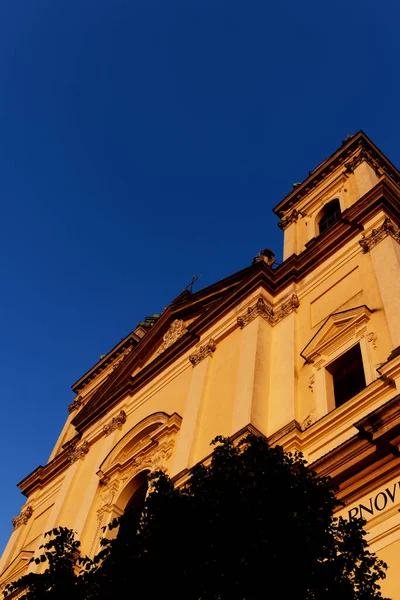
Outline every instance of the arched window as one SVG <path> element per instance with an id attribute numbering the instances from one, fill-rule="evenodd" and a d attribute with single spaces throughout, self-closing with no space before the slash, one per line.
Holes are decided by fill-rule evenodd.
<path id="1" fill-rule="evenodd" d="M 340 218 L 341 211 L 340 210 L 340 204 L 339 199 L 336 198 L 327 203 L 323 208 L 321 212 L 321 217 L 318 224 L 319 228 L 319 233 L 322 234 L 333 226 Z"/>
<path id="2" fill-rule="evenodd" d="M 125 508 L 124 513 L 121 519 L 118 534 L 117 533 L 119 539 L 129 538 L 138 526 L 148 491 L 148 472 L 143 472 L 136 476 L 132 483 L 134 483 L 136 488 L 129 500 Z"/>
<path id="3" fill-rule="evenodd" d="M 125 509 L 125 512 L 138 509 L 141 510 L 143 506 L 147 493 L 148 488 L 147 473 L 143 474 L 144 477 L 139 486 L 135 491 L 129 501 Z"/>

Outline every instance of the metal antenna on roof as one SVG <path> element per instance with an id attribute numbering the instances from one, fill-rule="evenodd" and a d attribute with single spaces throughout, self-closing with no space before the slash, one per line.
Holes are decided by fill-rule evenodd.
<path id="1" fill-rule="evenodd" d="M 202 276 L 198 275 L 200 276 L 192 276 L 191 282 L 183 289 L 190 291 L 188 292 L 192 293 L 194 283 Z"/>

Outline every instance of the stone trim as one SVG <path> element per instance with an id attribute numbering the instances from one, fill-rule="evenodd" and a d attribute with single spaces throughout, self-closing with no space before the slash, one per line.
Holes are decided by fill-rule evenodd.
<path id="1" fill-rule="evenodd" d="M 273 326 L 280 322 L 284 318 L 290 314 L 298 308 L 300 304 L 297 294 L 292 294 L 292 296 L 284 302 L 274 311 L 271 307 L 267 305 L 263 297 L 259 297 L 255 305 L 248 308 L 245 314 L 237 318 L 237 323 L 242 329 L 258 316 L 263 318 Z"/>
<path id="2" fill-rule="evenodd" d="M 83 406 L 84 404 L 83 400 L 81 396 L 78 396 L 78 397 L 74 399 L 72 403 L 68 404 L 68 412 L 71 413 Z"/>
<path id="3" fill-rule="evenodd" d="M 130 352 L 133 350 L 133 346 L 132 345 L 127 348 L 127 350 L 123 353 L 122 357 L 117 360 L 112 367 L 113 370 L 115 371 L 123 361 L 125 361 Z"/>
<path id="4" fill-rule="evenodd" d="M 298 297 L 296 294 L 292 294 L 292 296 L 278 307 L 278 309 L 275 313 L 274 325 L 276 324 L 296 310 L 300 305 Z"/>
<path id="5" fill-rule="evenodd" d="M 69 453 L 68 454 L 68 459 L 70 464 L 72 464 L 78 460 L 82 458 L 84 458 L 85 454 L 87 454 L 89 450 L 89 445 L 87 441 L 84 441 L 81 445 L 71 449 Z"/>
<path id="6" fill-rule="evenodd" d="M 126 422 L 126 418 L 127 418 L 126 414 L 122 409 L 119 414 L 117 416 L 112 418 L 111 421 L 103 426 L 103 431 L 105 436 L 107 436 L 117 429 L 121 429 L 123 424 Z"/>
<path id="7" fill-rule="evenodd" d="M 20 515 L 13 518 L 12 520 L 12 524 L 14 527 L 14 529 L 16 529 L 20 526 L 26 524 L 28 520 L 29 520 L 33 513 L 33 511 L 32 507 L 28 506 L 24 511 L 21 511 Z"/>
<path id="8" fill-rule="evenodd" d="M 237 322 L 240 328 L 243 328 L 256 318 L 258 316 L 262 317 L 271 324 L 273 325 L 274 321 L 274 314 L 273 309 L 266 304 L 263 297 L 259 297 L 255 305 L 249 307 L 244 315 L 237 318 Z"/>
<path id="9" fill-rule="evenodd" d="M 345 172 L 348 175 L 352 174 L 355 168 L 364 161 L 368 163 L 374 170 L 378 177 L 383 174 L 383 170 L 380 165 L 378 160 L 375 159 L 372 153 L 364 148 L 362 148 L 359 154 L 346 163 L 345 164 L 346 169 Z"/>
<path id="10" fill-rule="evenodd" d="M 299 212 L 297 209 L 293 209 L 291 213 L 286 216 L 282 217 L 281 221 L 279 222 L 278 223 L 278 227 L 283 230 L 284 230 L 292 224 L 292 223 L 297 222 L 298 218 L 301 216 Z"/>
<path id="11" fill-rule="evenodd" d="M 382 225 L 377 228 L 373 229 L 370 235 L 364 237 L 359 243 L 364 253 L 368 253 L 372 248 L 385 238 L 390 235 L 394 240 L 400 243 L 400 229 L 395 225 L 391 219 L 387 217 L 382 224 Z"/>
<path id="12" fill-rule="evenodd" d="M 200 347 L 198 351 L 193 354 L 189 356 L 189 360 L 193 367 L 200 363 L 200 362 L 213 353 L 216 349 L 216 344 L 215 340 L 211 338 L 208 343 Z"/>

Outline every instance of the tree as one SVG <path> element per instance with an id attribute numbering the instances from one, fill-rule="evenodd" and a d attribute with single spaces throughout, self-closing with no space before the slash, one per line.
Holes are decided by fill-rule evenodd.
<path id="1" fill-rule="evenodd" d="M 300 453 L 288 454 L 280 446 L 270 447 L 263 437 L 250 436 L 237 445 L 224 438 L 216 438 L 210 465 L 197 465 L 191 472 L 186 484 L 177 489 L 168 476 L 160 472 L 151 481 L 152 490 L 143 507 L 125 513 L 118 523 L 119 531 L 116 539 L 104 541 L 101 553 L 95 560 L 81 559 L 86 567 L 75 579 L 76 590 L 75 599 L 94 600 L 141 597 L 144 589 L 148 598 L 161 598 L 167 595 L 179 600 L 246 600 L 287 597 L 302 600 L 365 600 L 382 599 L 378 583 L 385 575 L 386 565 L 367 549 L 363 521 L 356 519 L 350 521 L 334 517 L 334 512 L 340 505 L 328 478 L 319 478 L 306 464 Z M 26 600 L 40 600 L 50 595 L 35 595 Z"/>

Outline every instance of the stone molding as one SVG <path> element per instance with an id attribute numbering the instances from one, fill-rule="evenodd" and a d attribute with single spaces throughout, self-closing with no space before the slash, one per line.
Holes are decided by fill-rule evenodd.
<path id="1" fill-rule="evenodd" d="M 298 297 L 295 293 L 290 298 L 280 305 L 275 313 L 275 317 L 274 324 L 278 323 L 280 321 L 289 315 L 297 309 L 300 305 Z"/>
<path id="2" fill-rule="evenodd" d="M 272 307 L 267 305 L 262 295 L 258 298 L 255 305 L 249 307 L 244 315 L 237 317 L 237 323 L 242 329 L 257 317 L 260 316 L 263 318 L 273 326 L 275 325 L 298 308 L 300 304 L 297 294 L 292 294 L 292 296 L 280 305 L 275 311 Z"/>
<path id="3" fill-rule="evenodd" d="M 16 529 L 22 525 L 26 524 L 28 520 L 29 520 L 33 513 L 33 511 L 32 507 L 28 506 L 24 511 L 21 511 L 20 515 L 13 518 L 12 521 L 13 528 Z"/>
<path id="4" fill-rule="evenodd" d="M 126 422 L 126 418 L 127 418 L 126 414 L 122 409 L 119 414 L 115 417 L 112 418 L 111 421 L 103 426 L 103 431 L 105 435 L 106 436 L 107 436 L 117 429 L 121 429 L 123 424 Z"/>
<path id="5" fill-rule="evenodd" d="M 267 305 L 263 297 L 259 297 L 257 300 L 255 305 L 249 307 L 244 315 L 237 318 L 237 322 L 242 329 L 258 316 L 260 316 L 272 324 L 274 323 L 274 313 L 272 308 Z"/>
<path id="6" fill-rule="evenodd" d="M 296 210 L 298 209 L 293 209 L 290 213 L 283 217 L 282 218 L 280 222 L 278 222 L 278 227 L 280 227 L 280 229 L 284 230 L 293 223 L 297 221 L 300 216 L 301 216 L 299 211 Z"/>
<path id="7" fill-rule="evenodd" d="M 346 163 L 345 164 L 346 169 L 345 172 L 347 176 L 353 173 L 355 168 L 364 161 L 366 162 L 374 169 L 375 173 L 378 177 L 382 175 L 383 171 L 378 161 L 373 157 L 372 153 L 364 148 L 362 148 L 359 154 Z"/>
<path id="8" fill-rule="evenodd" d="M 68 454 L 68 459 L 71 465 L 72 464 L 82 458 L 88 453 L 89 449 L 89 445 L 87 441 L 85 441 L 79 446 L 75 446 L 77 447 L 72 448 Z"/>
<path id="9" fill-rule="evenodd" d="M 156 444 L 149 436 L 146 437 L 147 447 L 145 451 L 137 453 L 123 468 L 109 473 L 105 473 L 101 470 L 97 472 L 103 489 L 100 493 L 100 507 L 97 511 L 98 524 L 93 542 L 92 549 L 93 549 L 107 514 L 112 515 L 122 511 L 116 505 L 117 498 L 126 485 L 141 472 L 147 470 L 150 474 L 160 471 L 167 472 L 167 467 L 168 461 L 173 452 L 175 444 L 175 434 L 166 435 L 166 436 Z M 148 494 L 152 491 L 151 479 L 148 483 Z"/>
<path id="10" fill-rule="evenodd" d="M 314 407 L 303 421 L 300 426 L 301 431 L 305 431 L 307 429 L 317 421 L 318 419 L 317 413 L 315 408 Z"/>
<path id="11" fill-rule="evenodd" d="M 216 349 L 216 344 L 215 340 L 211 338 L 209 342 L 200 347 L 198 351 L 189 356 L 189 360 L 193 367 L 200 363 L 200 362 L 213 353 Z"/>
<path id="12" fill-rule="evenodd" d="M 117 360 L 112 367 L 113 370 L 116 370 L 122 362 L 123 362 L 133 349 L 133 346 L 129 346 L 125 351 L 122 356 L 122 357 Z"/>
<path id="13" fill-rule="evenodd" d="M 161 354 L 187 332 L 185 325 L 183 320 L 177 319 L 172 322 L 172 323 L 167 331 L 163 337 L 163 341 L 157 352 L 157 355 Z"/>
<path id="14" fill-rule="evenodd" d="M 372 248 L 388 236 L 390 236 L 396 241 L 400 244 L 400 229 L 395 225 L 391 219 L 387 217 L 382 224 L 377 228 L 373 229 L 370 235 L 364 237 L 359 243 L 364 253 L 370 252 Z"/>
<path id="15" fill-rule="evenodd" d="M 82 397 L 83 396 L 78 396 L 78 397 L 74 399 L 72 403 L 68 404 L 68 412 L 71 413 L 83 406 L 84 404 Z"/>

